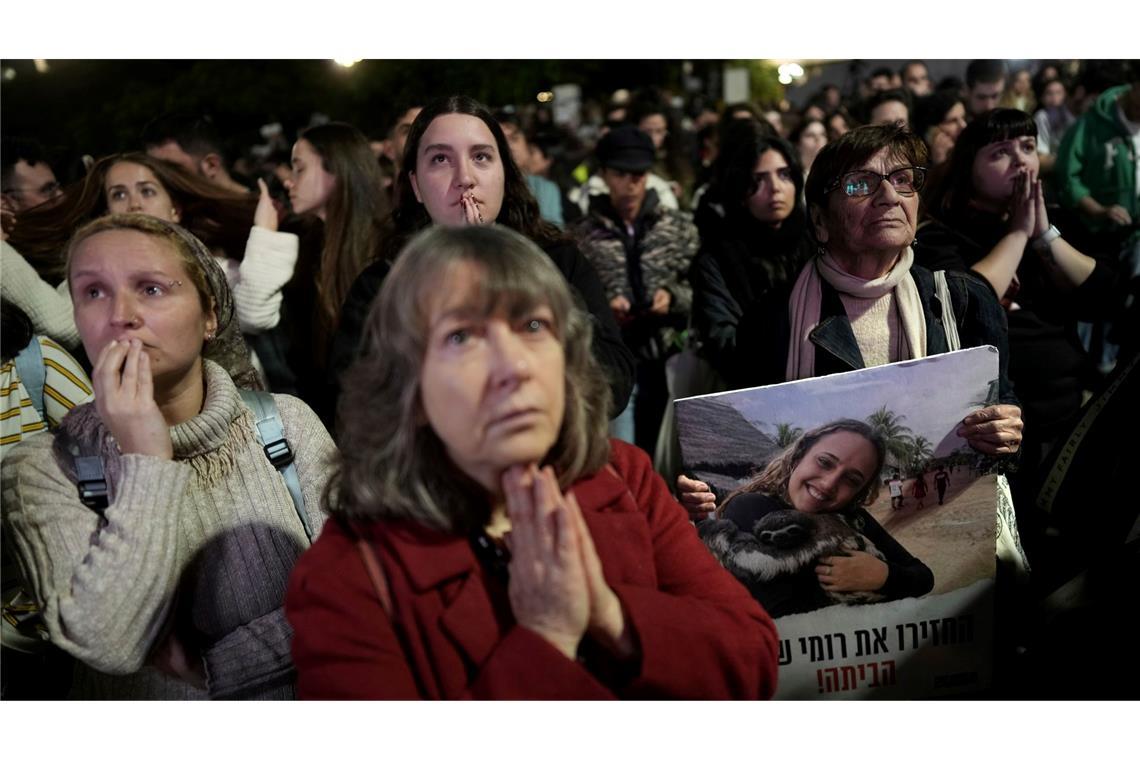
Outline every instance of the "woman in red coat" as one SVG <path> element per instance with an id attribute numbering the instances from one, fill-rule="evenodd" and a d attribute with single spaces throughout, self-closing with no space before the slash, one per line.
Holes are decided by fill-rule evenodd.
<path id="1" fill-rule="evenodd" d="M 397 260 L 370 315 L 362 358 L 347 376 L 340 409 L 341 459 L 324 532 L 295 568 L 287 598 L 300 696 L 311 698 L 483 698 L 768 698 L 776 687 L 778 637 L 769 616 L 709 554 L 643 452 L 606 437 L 610 391 L 590 351 L 590 324 L 553 264 L 530 241 L 503 227 L 435 227 L 413 240 Z M 364 556 L 376 556 L 384 581 L 371 579 Z"/>

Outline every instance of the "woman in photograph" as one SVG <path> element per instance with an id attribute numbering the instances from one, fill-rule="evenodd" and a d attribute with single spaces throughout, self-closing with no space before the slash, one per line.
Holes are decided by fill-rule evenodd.
<path id="1" fill-rule="evenodd" d="M 67 272 L 77 325 L 88 355 L 94 357 L 94 401 L 75 407 L 52 435 L 35 436 L 4 456 L 4 532 L 43 617 L 51 642 L 78 661 L 70 696 L 83 699 L 292 698 L 294 677 L 283 605 L 288 573 L 324 520 L 319 506 L 335 447 L 314 412 L 292 396 L 275 396 L 280 426 L 293 454 L 298 501 L 259 440 L 259 426 L 239 390 L 257 388 L 258 379 L 238 328 L 225 275 L 205 245 L 175 224 L 142 214 L 116 214 L 81 227 L 69 247 Z M 103 505 L 93 499 L 101 482 L 106 496 Z"/>
<path id="2" fill-rule="evenodd" d="M 341 453 L 326 530 L 294 570 L 287 599 L 301 697 L 319 699 L 448 699 L 763 698 L 775 687 L 777 638 L 769 617 L 705 550 L 643 451 L 607 437 L 611 393 L 590 349 L 591 326 L 555 264 L 530 240 L 501 226 L 437 226 L 416 237 L 398 257 L 369 316 L 364 355 L 345 378 L 340 417 Z"/>
<path id="3" fill-rule="evenodd" d="M 932 571 L 887 533 L 865 509 L 877 497 L 886 448 L 883 439 L 866 423 L 844 418 L 806 432 L 767 464 L 761 473 L 731 494 L 718 511 L 721 519 L 701 522 L 700 534 L 720 561 L 735 574 L 773 617 L 815 610 L 839 601 L 882 601 L 921 596 L 933 589 Z M 810 519 L 821 515 L 841 517 L 842 521 Z M 805 519 L 788 513 L 793 510 Z"/>

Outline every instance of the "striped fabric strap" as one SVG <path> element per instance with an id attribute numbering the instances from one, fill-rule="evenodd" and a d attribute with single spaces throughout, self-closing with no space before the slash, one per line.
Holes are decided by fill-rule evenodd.
<path id="1" fill-rule="evenodd" d="M 45 371 L 41 346 L 38 337 L 33 336 L 32 340 L 16 356 L 14 360 L 19 378 L 32 402 L 33 407 L 41 420 L 45 419 L 44 399 Z"/>

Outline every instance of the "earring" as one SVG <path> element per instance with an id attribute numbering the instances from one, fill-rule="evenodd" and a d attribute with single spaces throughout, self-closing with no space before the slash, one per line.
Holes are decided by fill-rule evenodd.
<path id="1" fill-rule="evenodd" d="M 210 342 L 216 338 L 215 331 L 208 331 L 205 336 L 205 341 Z"/>

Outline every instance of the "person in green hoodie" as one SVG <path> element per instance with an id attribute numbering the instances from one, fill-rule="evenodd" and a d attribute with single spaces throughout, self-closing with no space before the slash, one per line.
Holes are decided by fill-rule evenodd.
<path id="1" fill-rule="evenodd" d="M 1110 88 L 1099 96 L 1094 106 L 1077 121 L 1066 135 L 1058 151 L 1056 166 L 1061 204 L 1078 210 L 1083 221 L 1093 233 L 1131 228 L 1131 238 L 1137 236 L 1137 222 L 1140 218 L 1140 199 L 1137 187 L 1137 158 L 1140 141 L 1140 73 L 1134 65 L 1131 75 L 1133 83 Z"/>
<path id="2" fill-rule="evenodd" d="M 1140 167 L 1140 64 L 1131 61 L 1130 83 L 1108 88 L 1097 99 L 1094 105 L 1067 132 L 1058 150 L 1055 172 L 1061 205 L 1076 210 L 1089 235 L 1087 246 L 1119 255 L 1122 289 L 1118 310 L 1122 310 L 1140 290 L 1140 184 L 1137 180 Z M 1114 364 L 1117 352 L 1111 324 L 1081 323 L 1081 339 L 1097 361 L 1099 371 L 1106 375 Z"/>

